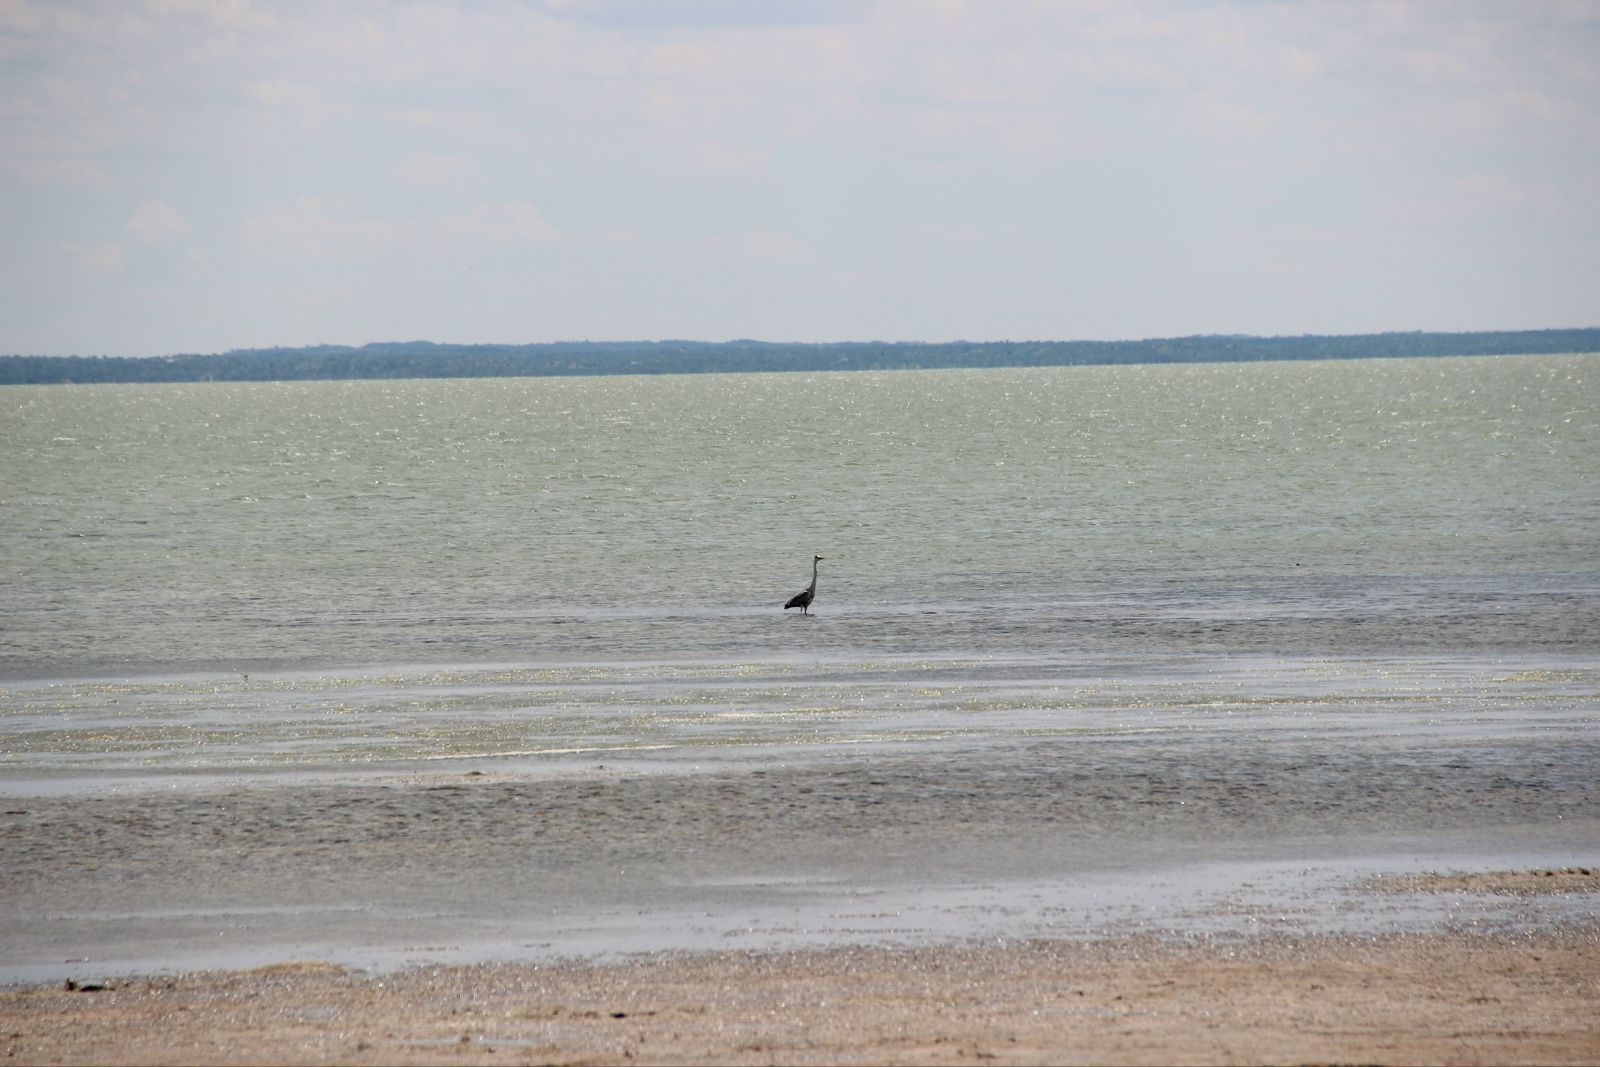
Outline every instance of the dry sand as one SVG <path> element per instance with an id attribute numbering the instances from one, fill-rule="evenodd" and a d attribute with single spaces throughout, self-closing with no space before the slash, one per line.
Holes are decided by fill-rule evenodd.
<path id="1" fill-rule="evenodd" d="M 914 948 L 838 947 L 807 952 L 672 954 L 610 964 L 575 962 L 428 968 L 371 976 L 320 963 L 294 963 L 245 972 L 211 972 L 16 990 L 0 993 L 0 1020 L 8 1058 L 17 1063 L 890 1063 L 1600 1063 L 1600 927 L 1529 934 L 1447 932 L 1368 939 L 1330 937 L 1276 938 L 1239 944 L 1173 943 L 1133 940 Z"/>
<path id="2" fill-rule="evenodd" d="M 1378 892 L 1445 893 L 1469 893 L 1502 896 L 1532 896 L 1569 893 L 1600 894 L 1600 868 L 1580 867 L 1567 867 L 1514 871 L 1455 873 L 1428 873 L 1385 877 L 1372 880 L 1367 887 Z"/>

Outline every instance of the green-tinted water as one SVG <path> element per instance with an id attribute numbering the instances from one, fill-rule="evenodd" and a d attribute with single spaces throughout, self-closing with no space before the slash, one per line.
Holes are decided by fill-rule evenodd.
<path id="1" fill-rule="evenodd" d="M 866 374 L 27 388 L 0 389 L 6 468 L 0 519 L 0 678 L 0 762 L 18 772 L 84 775 L 138 768 L 290 767 L 647 753 L 658 764 L 754 751 L 808 753 L 907 743 L 984 749 L 1113 730 L 1203 732 L 1226 745 L 1239 729 L 1363 730 L 1367 715 L 1488 731 L 1586 730 L 1594 715 L 1600 624 L 1600 359 L 1522 358 Z M 807 580 L 812 553 L 826 555 L 812 618 L 779 608 Z"/>
<path id="2" fill-rule="evenodd" d="M 316 957 L 369 965 L 657 948 L 778 946 L 875 938 L 1148 936 L 1155 923 L 1199 933 L 1334 929 L 1396 933 L 1394 910 L 1349 911 L 1347 896 L 1306 886 L 1363 872 L 1591 864 L 1599 813 L 1600 359 L 1522 358 L 838 375 L 0 389 L 0 770 L 9 861 L 0 866 L 0 979 L 60 980 L 86 965 L 130 971 Z M 779 609 L 807 581 L 812 553 L 825 554 L 814 617 Z M 1406 922 L 1478 924 L 1454 902 Z M 1578 896 L 1537 921 L 1592 921 Z"/>
<path id="3" fill-rule="evenodd" d="M 1593 652 L 1600 636 L 1600 361 L 1594 357 L 1514 358 L 830 374 L 12 388 L 0 392 L 0 446 L 6 458 L 0 507 L 0 672 L 9 677 L 389 663 L 808 655 L 1030 653 L 1109 654 L 1175 650 L 1319 653 L 1383 649 Z M 813 624 L 794 623 L 777 608 L 808 580 L 811 553 L 825 554 Z"/>

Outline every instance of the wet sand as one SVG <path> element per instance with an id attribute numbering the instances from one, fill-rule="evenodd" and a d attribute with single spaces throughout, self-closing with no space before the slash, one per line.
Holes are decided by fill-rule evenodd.
<path id="1" fill-rule="evenodd" d="M 1599 787 L 1590 773 L 1594 742 L 1536 735 L 1421 746 L 1386 737 L 1336 747 L 1296 735 L 1244 747 L 1224 737 L 1092 739 L 676 772 L 598 765 L 567 775 L 416 773 L 349 781 L 277 777 L 197 784 L 133 778 L 115 786 L 6 795 L 0 891 L 0 1030 L 14 1062 L 1263 1062 L 1594 1062 L 1600 1059 Z"/>
<path id="2" fill-rule="evenodd" d="M 1149 934 L 1424 932 L 1453 913 L 1450 900 L 1373 894 L 1357 907 L 1348 887 L 1375 875 L 1587 865 L 1600 834 L 1600 786 L 1588 772 L 1600 751 L 1566 736 L 1515 743 L 1475 738 L 1459 746 L 1277 744 L 1121 739 L 1038 743 L 996 751 L 929 751 L 821 763 L 670 774 L 595 767 L 571 777 L 432 774 L 347 782 L 273 778 L 197 788 L 131 780 L 123 789 L 6 797 L 0 816 L 7 846 L 0 867 L 0 981 L 57 981 L 81 975 L 249 967 L 304 957 L 364 968 L 723 948 L 781 950 L 882 942 L 925 945 L 976 937 L 1101 939 Z M 1506 901 L 1468 917 L 1515 928 L 1549 924 L 1557 901 Z"/>
<path id="3" fill-rule="evenodd" d="M 1600 1058 L 1600 937 L 1592 927 L 1533 935 L 1446 933 L 1378 938 L 1272 938 L 1231 946 L 1130 940 L 916 948 L 839 947 L 806 952 L 666 954 L 611 965 L 576 962 L 420 968 L 369 976 L 318 963 L 122 980 L 107 987 L 47 987 L 0 993 L 7 1057 L 17 1063 L 885 1063 L 889 1064 L 1362 1062 L 1369 1063 L 1592 1063 Z"/>

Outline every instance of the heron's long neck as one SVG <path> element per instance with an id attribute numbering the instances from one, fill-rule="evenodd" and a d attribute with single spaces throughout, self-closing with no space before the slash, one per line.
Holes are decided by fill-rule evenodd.
<path id="1" fill-rule="evenodd" d="M 811 581 L 811 588 L 814 589 L 817 579 L 818 563 L 819 561 L 814 560 L 813 567 L 813 577 Z"/>

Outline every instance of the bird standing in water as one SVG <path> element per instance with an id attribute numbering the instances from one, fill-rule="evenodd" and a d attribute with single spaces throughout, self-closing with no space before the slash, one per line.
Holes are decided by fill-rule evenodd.
<path id="1" fill-rule="evenodd" d="M 803 614 L 809 614 L 808 609 L 815 595 L 817 576 L 817 564 L 825 558 L 816 554 L 813 564 L 813 575 L 810 585 L 804 590 L 792 597 L 784 606 L 785 610 L 795 607 L 800 607 Z"/>

